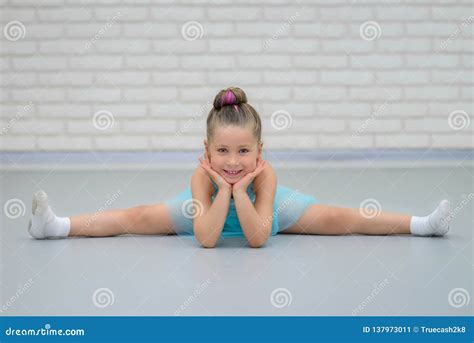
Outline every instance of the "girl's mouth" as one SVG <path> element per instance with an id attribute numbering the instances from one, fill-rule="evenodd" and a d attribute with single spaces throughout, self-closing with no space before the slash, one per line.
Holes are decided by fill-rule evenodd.
<path id="1" fill-rule="evenodd" d="M 239 174 L 243 171 L 242 170 L 236 171 L 230 171 L 224 170 L 225 174 L 230 177 L 235 177 L 239 175 L 241 175 Z"/>

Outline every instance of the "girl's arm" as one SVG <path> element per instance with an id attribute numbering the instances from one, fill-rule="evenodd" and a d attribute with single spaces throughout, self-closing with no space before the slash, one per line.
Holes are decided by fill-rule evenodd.
<path id="1" fill-rule="evenodd" d="M 203 168 L 198 167 L 193 175 L 191 179 L 191 188 L 195 209 L 196 215 L 193 219 L 194 234 L 199 243 L 204 247 L 209 248 L 215 247 L 223 229 L 228 211 L 229 207 L 230 199 L 232 192 L 231 188 L 220 187 L 213 203 L 211 197 L 213 193 L 213 187 L 208 175 Z"/>
<path id="2" fill-rule="evenodd" d="M 256 196 L 255 204 L 252 203 L 246 192 L 246 187 L 239 188 L 233 191 L 234 201 L 238 217 L 244 234 L 248 241 L 250 246 L 256 248 L 264 245 L 271 233 L 273 218 L 273 206 L 277 182 L 275 173 L 272 167 L 266 162 L 264 169 L 255 177 L 254 184 L 254 192 Z"/>

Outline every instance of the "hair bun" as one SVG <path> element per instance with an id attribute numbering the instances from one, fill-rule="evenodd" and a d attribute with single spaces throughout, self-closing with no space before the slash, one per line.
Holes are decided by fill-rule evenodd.
<path id="1" fill-rule="evenodd" d="M 247 98 L 245 92 L 241 88 L 237 87 L 230 87 L 220 91 L 216 96 L 214 100 L 214 108 L 219 111 L 222 107 L 227 106 L 239 105 L 243 103 L 247 103 Z"/>

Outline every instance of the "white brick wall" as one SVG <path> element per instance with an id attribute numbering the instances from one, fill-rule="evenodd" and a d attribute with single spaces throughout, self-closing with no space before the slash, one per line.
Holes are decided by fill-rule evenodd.
<path id="1" fill-rule="evenodd" d="M 264 123 L 264 138 L 267 148 L 284 149 L 353 148 L 473 148 L 473 80 L 472 65 L 474 12 L 471 0 L 376 1 L 370 0 L 230 1 L 135 1 L 3 0 L 2 4 L 0 53 L 1 87 L 0 149 L 4 151 L 27 150 L 184 150 L 201 148 L 205 121 L 214 96 L 220 89 L 230 85 L 239 85 L 247 92 L 249 100 L 261 113 Z M 289 113 L 291 125 L 278 131 L 272 113 Z M 198 21 L 197 25 L 186 33 L 185 29 L 189 21 Z M 96 113 L 107 114 L 96 122 L 93 118 Z"/>

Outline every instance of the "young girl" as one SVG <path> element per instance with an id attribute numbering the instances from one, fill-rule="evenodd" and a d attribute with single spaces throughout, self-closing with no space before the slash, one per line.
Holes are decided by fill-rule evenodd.
<path id="1" fill-rule="evenodd" d="M 67 217 L 56 217 L 49 205 L 47 195 L 41 190 L 34 195 L 32 207 L 33 215 L 29 225 L 30 235 L 38 239 L 77 236 L 110 236 L 124 234 L 168 234 L 193 235 L 203 247 L 215 247 L 220 237 L 244 236 L 251 247 L 262 247 L 269 237 L 280 233 L 337 235 L 354 233 L 375 235 L 398 234 L 410 234 L 424 236 L 443 236 L 449 231 L 450 203 L 444 199 L 430 215 L 422 217 L 383 212 L 374 215 L 366 215 L 363 209 L 342 208 L 320 204 L 314 197 L 277 184 L 277 179 L 273 168 L 262 159 L 261 122 L 259 114 L 247 102 L 246 94 L 241 88 L 231 87 L 218 93 L 207 119 L 207 137 L 204 141 L 204 156 L 199 159 L 199 164 L 191 178 L 191 186 L 176 197 L 160 204 Z"/>

